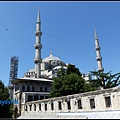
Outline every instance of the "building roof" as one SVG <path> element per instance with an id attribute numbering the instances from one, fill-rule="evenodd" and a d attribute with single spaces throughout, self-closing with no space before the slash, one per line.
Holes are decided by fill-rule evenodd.
<path id="1" fill-rule="evenodd" d="M 46 119 L 120 119 L 120 111 L 96 111 L 98 112 L 92 111 L 94 112 L 80 112 L 72 113 L 74 112 L 69 112 L 61 113 L 63 112 L 59 113 L 49 113 L 49 111 L 46 115 L 46 113 L 37 112 L 33 113 L 29 112 L 30 113 L 25 113 L 18 117 L 17 119 L 41 119 L 39 118 Z"/>
<path id="2" fill-rule="evenodd" d="M 39 78 L 29 78 L 25 77 L 27 78 L 18 78 L 12 81 L 12 84 L 14 84 L 18 82 L 28 81 L 26 82 L 30 81 L 33 81 L 38 82 L 36 81 L 41 82 L 39 81 L 48 82 L 52 82 L 52 79 Z"/>
<path id="3" fill-rule="evenodd" d="M 112 119 L 110 118 L 115 119 L 119 119 L 120 117 L 120 111 L 116 111 L 112 110 L 114 111 L 110 110 L 112 111 L 93 111 L 91 112 L 92 111 L 88 112 L 90 111 L 86 112 L 88 111 L 84 112 L 68 113 L 70 112 L 66 113 L 60 113 L 57 115 L 63 116 L 67 115 L 70 116 L 68 117 L 77 115 L 86 116 L 86 119 Z"/>

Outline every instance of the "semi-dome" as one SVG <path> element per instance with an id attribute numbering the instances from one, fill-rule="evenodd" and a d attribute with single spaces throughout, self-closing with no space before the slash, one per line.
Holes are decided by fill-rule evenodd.
<path id="1" fill-rule="evenodd" d="M 57 66 L 53 68 L 53 70 L 57 70 L 63 67 L 64 69 L 68 69 L 67 68 L 66 66 Z"/>
<path id="2" fill-rule="evenodd" d="M 35 68 L 31 68 L 33 69 L 29 69 L 26 73 L 23 74 L 25 75 L 22 77 L 35 77 Z"/>
<path id="3" fill-rule="evenodd" d="M 35 72 L 35 68 L 32 68 L 27 71 L 28 72 Z"/>

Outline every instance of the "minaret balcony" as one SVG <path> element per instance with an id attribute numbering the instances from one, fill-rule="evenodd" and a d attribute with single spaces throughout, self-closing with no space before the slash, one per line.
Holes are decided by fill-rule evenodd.
<path id="1" fill-rule="evenodd" d="M 96 57 L 96 59 L 97 61 L 102 60 L 102 57 L 98 56 L 100 57 Z"/>
<path id="2" fill-rule="evenodd" d="M 34 63 L 41 63 L 41 59 L 37 58 L 35 58 L 34 61 Z"/>
<path id="3" fill-rule="evenodd" d="M 42 34 L 42 32 L 40 31 L 35 31 L 35 35 L 37 36 L 41 36 Z"/>
<path id="4" fill-rule="evenodd" d="M 100 47 L 98 46 L 96 46 L 95 50 L 100 50 Z"/>
<path id="5" fill-rule="evenodd" d="M 35 49 L 42 49 L 42 44 L 36 44 L 34 45 Z"/>

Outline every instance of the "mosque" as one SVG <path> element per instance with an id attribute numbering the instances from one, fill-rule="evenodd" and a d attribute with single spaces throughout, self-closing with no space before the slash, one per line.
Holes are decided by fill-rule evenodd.
<path id="1" fill-rule="evenodd" d="M 19 101 L 19 104 L 15 104 L 14 107 L 14 108 L 17 112 L 18 117 L 19 116 L 21 115 L 21 111 L 23 111 L 23 107 L 22 106 L 26 104 L 28 102 L 47 99 L 52 87 L 51 82 L 52 84 L 52 77 L 57 77 L 57 73 L 60 68 L 63 67 L 66 71 L 68 63 L 66 63 L 63 61 L 58 57 L 52 55 L 52 52 L 49 53 L 51 54 L 47 57 L 43 59 L 41 57 L 41 48 L 42 50 L 41 38 L 42 34 L 41 27 L 40 10 L 38 10 L 38 12 L 36 24 L 36 29 L 35 33 L 36 39 L 36 43 L 34 44 L 35 52 L 35 56 L 34 60 L 35 68 L 33 68 L 29 70 L 24 74 L 22 78 L 18 78 L 10 82 L 14 85 L 13 94 L 13 98 Z M 102 66 L 102 58 L 100 54 L 100 49 L 98 41 L 98 38 L 96 33 L 96 29 L 94 29 L 95 38 L 95 42 L 96 58 L 98 65 L 98 71 L 103 72 L 104 70 Z M 83 74 L 83 78 L 87 81 L 91 79 L 91 75 L 89 74 Z M 31 110 L 32 108 L 31 104 L 29 109 Z"/>
<path id="2" fill-rule="evenodd" d="M 61 60 L 59 60 L 61 59 L 52 55 L 52 52 L 50 52 L 50 56 L 47 57 L 42 60 L 42 63 L 40 63 L 41 65 L 41 73 L 40 71 L 41 75 L 40 73 L 41 78 L 51 78 L 52 80 L 52 77 L 56 77 L 57 75 L 57 71 L 58 73 L 59 68 L 64 67 L 62 68 L 67 69 L 67 64 L 65 63 Z M 24 78 L 28 77 L 33 78 L 37 77 L 37 73 L 36 75 L 35 70 L 34 68 L 32 69 L 31 69 L 24 74 L 23 78 Z"/>

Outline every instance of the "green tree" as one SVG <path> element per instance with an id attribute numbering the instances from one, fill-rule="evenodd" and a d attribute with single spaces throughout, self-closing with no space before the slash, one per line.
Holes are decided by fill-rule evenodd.
<path id="1" fill-rule="evenodd" d="M 65 72 L 63 68 L 60 69 L 57 76 L 59 76 L 54 78 L 53 77 L 52 88 L 52 89 L 50 93 L 49 97 L 56 97 L 68 95 L 80 93 L 94 90 L 89 83 L 86 83 L 84 79 L 82 77 L 80 73 L 78 68 L 74 68 L 76 67 L 73 65 L 68 65 L 68 67 L 66 73 Z"/>
<path id="2" fill-rule="evenodd" d="M 75 67 L 75 65 L 69 64 L 67 67 L 66 75 L 67 74 L 75 73 L 80 76 L 81 76 L 81 73 L 78 68 Z"/>
<path id="3" fill-rule="evenodd" d="M 64 68 L 62 67 L 58 70 L 57 75 L 57 77 L 60 77 L 66 75 L 66 72 Z"/>
<path id="4" fill-rule="evenodd" d="M 84 88 L 84 92 L 95 91 L 97 89 L 90 84 L 91 83 L 86 83 L 85 81 Z"/>
<path id="5" fill-rule="evenodd" d="M 57 75 L 57 77 L 60 77 L 68 74 L 75 73 L 80 76 L 82 76 L 82 75 L 78 68 L 75 67 L 75 65 L 69 64 L 68 63 L 67 70 L 62 67 L 58 70 Z"/>
<path id="6" fill-rule="evenodd" d="M 4 104 L 3 106 L 1 102 L 0 107 L 0 118 L 12 118 L 12 114 L 13 114 L 11 110 L 12 106 L 11 104 Z M 3 82 L 0 80 L 0 100 L 2 101 L 9 100 L 9 93 L 8 88 L 4 86 Z"/>
<path id="7" fill-rule="evenodd" d="M 95 87 L 99 89 L 101 86 L 103 89 L 115 87 L 119 85 L 120 83 L 120 72 L 117 73 L 112 75 L 111 72 L 112 71 L 110 71 L 106 73 L 95 71 L 90 71 L 92 76 L 97 78 L 90 80 L 90 84 L 95 88 Z"/>

